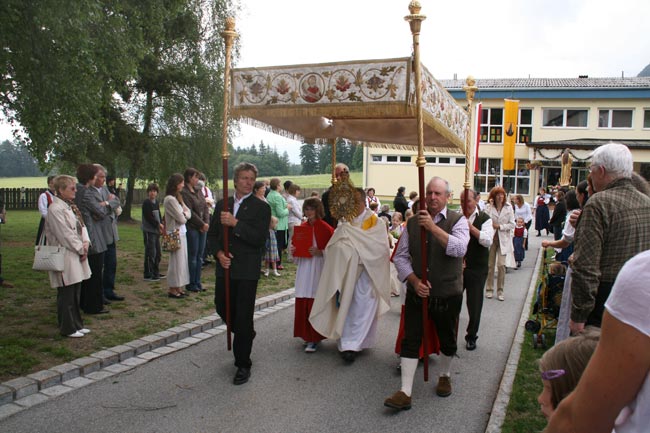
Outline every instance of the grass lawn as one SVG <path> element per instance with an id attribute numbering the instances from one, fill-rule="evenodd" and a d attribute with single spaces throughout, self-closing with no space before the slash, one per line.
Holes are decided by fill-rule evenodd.
<path id="1" fill-rule="evenodd" d="M 510 399 L 502 430 L 503 433 L 528 433 L 541 432 L 546 426 L 547 422 L 540 409 L 537 398 L 542 391 L 543 387 L 540 375 L 538 362 L 547 349 L 533 348 L 533 333 L 526 332 Z M 544 331 L 549 349 L 555 339 L 555 329 Z M 548 249 L 547 256 L 552 253 L 552 249 Z M 533 296 L 532 303 L 536 302 L 536 296 Z M 543 268 L 543 262 L 539 265 Z"/>
<path id="2" fill-rule="evenodd" d="M 202 279 L 208 291 L 178 300 L 166 297 L 166 279 L 159 282 L 143 282 L 143 242 L 139 221 L 119 224 L 120 240 L 118 244 L 118 269 L 116 281 L 116 291 L 127 299 L 123 302 L 114 302 L 109 306 L 110 314 L 95 316 L 84 315 L 84 324 L 93 332 L 81 339 L 66 338 L 59 335 L 56 316 L 56 289 L 50 288 L 46 272 L 32 271 L 34 243 L 40 216 L 37 211 L 8 211 L 7 217 L 8 222 L 0 227 L 3 278 L 14 285 L 13 289 L 0 289 L 0 315 L 2 322 L 0 329 L 0 382 L 35 372 L 59 364 L 206 316 L 214 312 L 213 300 L 215 275 L 214 263 L 203 269 Z M 261 278 L 257 296 L 263 296 L 293 287 L 295 278 L 295 265 L 284 262 L 285 268 L 281 277 Z M 163 253 L 162 272 L 167 273 L 167 253 Z M 140 212 L 138 208 L 132 213 L 139 218 Z"/>

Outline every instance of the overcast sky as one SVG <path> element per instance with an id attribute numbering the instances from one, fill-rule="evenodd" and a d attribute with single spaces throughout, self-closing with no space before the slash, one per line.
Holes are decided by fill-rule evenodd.
<path id="1" fill-rule="evenodd" d="M 464 78 L 470 74 L 478 78 L 573 77 L 584 74 L 594 77 L 636 76 L 650 61 L 650 39 L 649 34 L 650 0 L 464 0 L 448 1 L 420 0 L 422 11 L 428 18 L 422 24 L 420 47 L 423 63 L 437 79 Z M 240 0 L 243 13 L 237 18 L 236 29 L 240 35 L 241 55 L 235 67 L 247 67 L 406 57 L 411 54 L 412 40 L 409 28 L 403 17 L 408 14 L 409 0 Z M 243 125 L 234 145 L 247 147 L 262 140 L 280 151 L 288 150 L 292 162 L 299 162 L 299 143 Z M 4 124 L 0 128 L 0 139 L 10 138 L 8 128 Z"/>

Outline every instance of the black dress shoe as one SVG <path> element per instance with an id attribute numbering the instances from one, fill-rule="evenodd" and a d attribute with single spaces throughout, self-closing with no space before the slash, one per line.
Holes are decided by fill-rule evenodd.
<path id="1" fill-rule="evenodd" d="M 468 351 L 472 351 L 476 349 L 476 340 L 471 339 L 466 341 L 466 348 Z"/>
<path id="2" fill-rule="evenodd" d="M 114 293 L 107 296 L 105 297 L 109 300 L 114 301 L 123 301 L 125 298 L 122 296 L 121 296 L 118 295 Z"/>
<path id="3" fill-rule="evenodd" d="M 234 385 L 240 385 L 245 383 L 249 380 L 251 372 L 251 368 L 239 367 L 237 371 L 233 380 Z"/>
<path id="4" fill-rule="evenodd" d="M 105 297 L 103 297 L 103 304 L 105 305 L 109 305 L 111 304 L 110 300 L 109 300 Z"/>
<path id="5" fill-rule="evenodd" d="M 353 363 L 355 361 L 357 352 L 353 351 L 348 351 L 350 350 L 341 352 L 341 356 L 346 363 L 349 364 Z"/>
<path id="6" fill-rule="evenodd" d="M 102 314 L 106 314 L 110 312 L 110 311 L 106 309 L 102 309 L 101 311 L 91 312 L 90 312 L 85 313 L 91 315 Z"/>

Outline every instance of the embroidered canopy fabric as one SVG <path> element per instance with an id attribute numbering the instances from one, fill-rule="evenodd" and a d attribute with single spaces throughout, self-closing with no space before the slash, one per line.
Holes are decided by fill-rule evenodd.
<path id="1" fill-rule="evenodd" d="M 232 116 L 248 123 L 294 139 L 313 142 L 340 137 L 369 144 L 375 147 L 410 148 L 417 147 L 416 98 L 411 58 L 329 63 L 321 64 L 233 69 L 232 74 Z M 467 113 L 427 70 L 422 66 L 424 144 L 426 149 L 460 154 L 464 149 L 469 119 Z"/>

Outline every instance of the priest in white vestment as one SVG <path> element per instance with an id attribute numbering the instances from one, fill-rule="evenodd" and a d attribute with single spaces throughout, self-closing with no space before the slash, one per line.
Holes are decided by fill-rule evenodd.
<path id="1" fill-rule="evenodd" d="M 340 220 L 336 229 L 325 250 L 325 262 L 315 299 L 310 316 L 310 321 L 315 330 L 328 338 L 338 340 L 338 347 L 344 360 L 349 363 L 354 361 L 357 353 L 364 349 L 373 347 L 376 341 L 376 331 L 378 318 L 390 309 L 390 286 L 389 253 L 386 226 L 382 223 L 378 224 L 378 216 L 365 207 L 365 192 L 359 187 L 356 191 L 357 216 L 350 221 Z"/>

